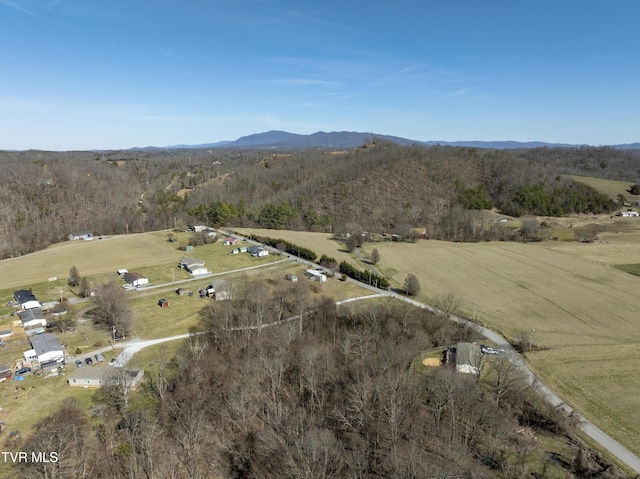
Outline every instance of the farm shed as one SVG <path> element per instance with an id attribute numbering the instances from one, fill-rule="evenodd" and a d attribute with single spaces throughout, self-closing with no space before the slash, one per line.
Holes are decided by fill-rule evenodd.
<path id="1" fill-rule="evenodd" d="M 480 370 L 479 371 L 482 359 L 482 354 L 480 346 L 476 344 L 461 342 L 456 345 L 455 362 L 457 372 L 468 374 L 479 374 Z"/>
<path id="2" fill-rule="evenodd" d="M 24 329 L 29 329 L 34 327 L 39 326 L 43 328 L 46 327 L 47 323 L 44 313 L 41 308 L 38 307 L 18 312 L 18 316 L 20 317 L 21 325 Z"/>
<path id="3" fill-rule="evenodd" d="M 169 307 L 169 303 L 166 299 L 162 298 L 163 299 L 159 299 L 157 304 L 162 308 L 167 308 Z"/>
<path id="4" fill-rule="evenodd" d="M 32 292 L 28 290 L 18 290 L 14 292 L 14 298 L 17 302 L 22 310 L 26 310 L 34 308 L 40 308 L 41 304 L 40 303 Z"/>
<path id="5" fill-rule="evenodd" d="M 174 291 L 180 296 L 182 296 L 186 294 L 186 290 L 183 288 L 178 288 Z"/>
<path id="6" fill-rule="evenodd" d="M 43 333 L 30 338 L 30 342 L 34 352 L 37 357 L 38 362 L 43 363 L 54 361 L 64 361 L 64 352 L 62 347 L 59 342 L 58 338 L 53 334 L 49 333 Z"/>
<path id="7" fill-rule="evenodd" d="M 298 279 L 296 274 L 286 274 L 285 277 L 285 279 L 291 282 L 297 282 Z"/>
<path id="8" fill-rule="evenodd" d="M 55 361 L 49 361 L 51 362 L 41 363 L 40 367 L 41 371 L 45 374 L 53 371 L 57 371 L 59 366 L 59 363 Z"/>
<path id="9" fill-rule="evenodd" d="M 78 231 L 70 233 L 69 237 L 68 237 L 70 241 L 79 240 L 93 240 L 93 235 L 91 231 L 87 230 L 82 230 L 84 231 Z"/>
<path id="10" fill-rule="evenodd" d="M 123 279 L 129 284 L 136 287 L 144 286 L 149 284 L 149 280 L 140 273 L 132 272 L 128 272 L 123 275 Z"/>
<path id="11" fill-rule="evenodd" d="M 135 387 L 141 382 L 144 376 L 144 369 L 140 368 L 129 368 L 125 369 L 106 366 L 95 366 L 93 367 L 86 367 L 78 368 L 71 373 L 68 378 L 68 384 L 72 387 L 93 387 L 116 386 L 125 382 L 127 387 Z"/>

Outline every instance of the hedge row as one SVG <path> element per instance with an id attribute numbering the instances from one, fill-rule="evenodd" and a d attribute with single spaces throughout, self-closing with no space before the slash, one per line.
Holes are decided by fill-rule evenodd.
<path id="1" fill-rule="evenodd" d="M 277 239 L 253 235 L 248 237 L 253 240 L 275 248 L 280 249 L 290 254 L 298 256 L 303 259 L 310 261 L 315 261 L 318 255 L 313 251 L 307 248 L 294 244 L 282 239 Z"/>
<path id="2" fill-rule="evenodd" d="M 383 277 L 370 272 L 369 270 L 358 270 L 353 266 L 345 261 L 342 261 L 339 266 L 339 272 L 358 281 L 372 285 L 382 289 L 389 289 L 389 282 Z"/>

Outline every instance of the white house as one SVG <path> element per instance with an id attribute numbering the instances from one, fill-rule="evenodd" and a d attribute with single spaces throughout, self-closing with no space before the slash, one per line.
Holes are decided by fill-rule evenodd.
<path id="1" fill-rule="evenodd" d="M 125 281 L 133 286 L 138 287 L 144 286 L 149 284 L 149 279 L 139 273 L 133 272 L 128 272 L 123 275 L 124 282 Z"/>
<path id="2" fill-rule="evenodd" d="M 93 240 L 93 236 L 92 232 L 88 230 L 83 231 L 72 232 L 68 237 L 71 241 L 83 239 L 84 240 Z"/>
<path id="3" fill-rule="evenodd" d="M 205 266 L 204 261 L 198 259 L 185 257 L 179 262 L 178 266 L 185 269 L 194 276 L 197 276 L 209 274 L 209 272 Z"/>
<path id="4" fill-rule="evenodd" d="M 33 308 L 25 311 L 18 312 L 21 321 L 21 325 L 25 330 L 28 336 L 44 332 L 44 328 L 46 327 L 47 321 L 41 308 Z"/>
<path id="5" fill-rule="evenodd" d="M 247 248 L 247 252 L 252 255 L 250 256 L 257 257 L 261 257 L 268 256 L 269 252 L 260 246 L 251 246 Z"/>
<path id="6" fill-rule="evenodd" d="M 316 281 L 321 282 L 326 282 L 327 278 L 327 276 L 323 274 L 319 271 L 313 269 L 309 269 L 305 271 L 307 275 L 308 276 Z"/>
<path id="7" fill-rule="evenodd" d="M 30 338 L 32 349 L 37 357 L 38 362 L 43 363 L 54 361 L 60 362 L 64 361 L 64 351 L 57 337 L 53 334 L 49 333 L 45 333 L 34 336 Z"/>
<path id="8" fill-rule="evenodd" d="M 68 376 L 68 384 L 72 387 L 99 387 L 120 385 L 124 382 L 126 387 L 135 387 L 141 382 L 144 376 L 144 369 L 138 368 L 117 368 L 106 366 L 94 366 L 77 368 Z"/>
<path id="9" fill-rule="evenodd" d="M 26 310 L 34 308 L 40 308 L 41 304 L 40 303 L 32 292 L 28 290 L 19 290 L 14 292 L 14 299 L 19 303 L 21 310 Z"/>

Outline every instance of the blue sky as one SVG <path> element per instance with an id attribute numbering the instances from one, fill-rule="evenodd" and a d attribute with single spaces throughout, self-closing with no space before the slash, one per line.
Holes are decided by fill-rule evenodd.
<path id="1" fill-rule="evenodd" d="M 398 0 L 394 2 L 243 0 L 0 0 L 0 149 L 114 149 L 138 146 L 210 143 L 275 129 L 304 134 L 320 131 L 355 131 L 394 135 L 417 140 L 496 140 L 541 141 L 598 145 L 640 142 L 640 1 L 544 0 Z"/>

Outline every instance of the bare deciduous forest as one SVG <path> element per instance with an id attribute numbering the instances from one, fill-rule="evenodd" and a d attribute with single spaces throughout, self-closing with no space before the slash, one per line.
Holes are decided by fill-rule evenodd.
<path id="1" fill-rule="evenodd" d="M 526 150 L 480 150 L 472 148 L 401 146 L 385 142 L 374 142 L 347 152 L 330 152 L 317 149 L 274 154 L 261 151 L 215 150 L 140 150 L 97 152 L 0 152 L 0 162 L 4 180 L 0 188 L 3 221 L 0 233 L 0 257 L 4 258 L 29 253 L 65 239 L 71 231 L 90 230 L 96 235 L 131 233 L 182 226 L 195 222 L 222 225 L 253 226 L 333 232 L 363 230 L 404 234 L 410 227 L 428 227 L 431 237 L 459 241 L 510 239 L 506 231 L 482 221 L 480 210 L 494 207 L 508 215 L 537 214 L 560 215 L 575 212 L 609 212 L 616 204 L 592 190 L 558 175 L 578 174 L 640 183 L 638 165 L 639 151 L 608 148 L 541 148 Z"/>
<path id="2" fill-rule="evenodd" d="M 311 300 L 305 284 L 249 282 L 233 301 L 210 302 L 202 311 L 198 330 L 208 332 L 189 339 L 171 362 L 159 361 L 146 369 L 147 380 L 138 391 L 126 391 L 117 386 L 96 391 L 91 416 L 74 400 L 40 423 L 32 438 L 7 440 L 6 447 L 27 451 L 59 451 L 59 463 L 20 463 L 20 477 L 111 478 L 415 478 L 438 477 L 475 478 L 622 478 L 626 475 L 591 451 L 578 438 L 571 418 L 543 403 L 525 387 L 508 361 L 486 363 L 484 375 L 459 374 L 447 367 L 424 370 L 416 358 L 429 348 L 478 339 L 475 331 L 401 303 L 391 301 L 338 310 L 332 298 Z M 248 327 L 269 324 L 296 314 L 303 318 L 257 330 Z"/>

